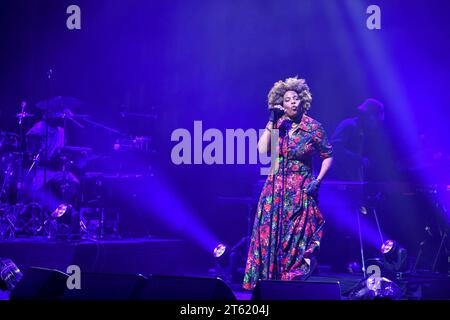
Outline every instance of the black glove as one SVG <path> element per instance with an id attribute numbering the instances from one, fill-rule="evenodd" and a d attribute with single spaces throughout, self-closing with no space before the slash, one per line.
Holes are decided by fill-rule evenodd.
<path id="1" fill-rule="evenodd" d="M 280 109 L 276 108 L 273 108 L 268 111 L 270 111 L 269 120 L 270 121 L 274 123 L 276 123 L 280 117 L 281 118 L 284 114 L 284 111 Z"/>
<path id="2" fill-rule="evenodd" d="M 316 179 L 314 179 L 303 189 L 306 193 L 307 195 L 311 195 L 317 191 L 320 185 L 320 180 Z"/>

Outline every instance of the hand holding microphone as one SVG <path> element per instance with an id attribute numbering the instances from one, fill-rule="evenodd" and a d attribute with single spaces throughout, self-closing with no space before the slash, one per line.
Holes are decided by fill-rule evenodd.
<path id="1" fill-rule="evenodd" d="M 285 109 L 280 105 L 275 105 L 269 108 L 270 113 L 269 120 L 269 121 L 274 123 L 285 114 Z"/>

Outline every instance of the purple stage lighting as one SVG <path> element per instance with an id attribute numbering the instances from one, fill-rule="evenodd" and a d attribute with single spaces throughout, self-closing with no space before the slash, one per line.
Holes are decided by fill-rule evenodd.
<path id="1" fill-rule="evenodd" d="M 162 177 L 153 177 L 153 182 L 146 187 L 149 191 L 146 198 L 140 204 L 144 210 L 152 214 L 168 227 L 181 234 L 193 241 L 207 252 L 212 252 L 220 241 L 203 221 L 184 199 L 178 194 L 170 183 Z"/>

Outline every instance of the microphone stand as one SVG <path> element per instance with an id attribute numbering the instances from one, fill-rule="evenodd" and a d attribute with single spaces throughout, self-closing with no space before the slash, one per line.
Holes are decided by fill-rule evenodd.
<path id="1" fill-rule="evenodd" d="M 277 214 L 277 223 L 278 221 L 277 230 L 276 257 L 274 270 L 276 271 L 276 277 L 278 281 L 279 275 L 279 269 L 281 265 L 281 259 L 283 227 L 283 216 L 285 197 L 285 173 L 287 156 L 286 158 L 283 153 L 283 149 L 285 144 L 286 138 L 288 138 L 286 143 L 289 144 L 289 132 L 292 126 L 291 120 L 289 119 L 284 120 L 290 123 L 289 124 L 285 124 L 280 127 L 282 130 L 278 131 L 281 138 L 281 142 L 280 153 L 282 161 L 281 162 L 281 180 L 282 178 L 281 187 L 281 207 Z M 273 201 L 274 189 L 273 187 L 272 203 Z M 286 150 L 287 152 L 288 145 L 286 145 Z"/>
<path id="2" fill-rule="evenodd" d="M 282 211 L 280 217 L 280 209 L 277 213 L 277 220 L 276 243 L 274 257 L 274 264 L 275 279 L 278 279 L 279 275 L 279 270 L 278 272 L 279 264 L 279 256 L 278 254 L 280 242 L 280 236 L 282 233 L 280 230 L 280 223 L 283 223 L 279 221 L 282 217 Z M 272 228 L 274 211 L 275 182 L 276 178 L 275 167 L 273 167 L 272 178 L 272 188 L 271 211 L 270 225 L 269 242 L 269 246 L 272 241 Z M 284 208 L 284 158 L 283 156 L 282 167 L 281 166 L 282 174 L 282 197 L 281 212 Z M 277 123 L 281 116 L 279 117 L 275 117 L 272 128 L 272 130 L 276 130 L 280 128 L 277 127 Z M 285 134 L 283 134 L 281 146 L 280 150 L 282 155 L 283 148 L 285 136 Z M 272 140 L 273 136 L 271 132 L 271 146 L 275 145 Z M 270 268 L 270 252 L 269 254 L 269 270 Z M 278 140 L 275 146 L 279 147 Z M 275 150 L 271 150 L 271 156 L 273 151 Z"/>
<path id="3" fill-rule="evenodd" d="M 273 214 L 274 206 L 275 184 L 275 178 L 276 180 L 275 168 L 276 162 L 274 165 L 272 162 L 272 167 L 271 171 L 272 177 L 272 187 L 271 208 L 270 221 L 269 236 L 269 240 L 268 242 L 270 247 L 272 240 L 272 236 Z M 277 123 L 279 119 L 280 118 L 275 117 L 272 126 L 272 130 L 270 133 L 271 141 L 270 139 L 271 149 L 271 159 L 273 156 L 272 152 L 276 152 L 273 150 L 272 146 L 274 146 L 278 147 L 278 141 L 275 142 L 271 140 L 275 137 L 272 133 L 273 130 L 278 130 Z M 270 272 L 270 260 L 271 256 L 269 251 L 268 266 L 268 272 Z M 278 274 L 277 270 L 278 269 L 274 268 L 275 274 L 275 279 L 277 278 Z M 275 114 L 276 116 L 276 112 L 274 109 Z M 262 217 L 264 215 L 261 215 L 261 219 Z M 276 260 L 275 258 L 275 262 L 276 264 Z"/>
<path id="4" fill-rule="evenodd" d="M 24 129 L 24 125 L 23 121 L 26 116 L 28 115 L 26 112 L 26 102 L 22 100 L 21 105 L 21 112 L 17 116 L 19 120 L 19 137 L 20 141 L 19 145 L 20 155 L 19 168 L 19 173 L 17 189 L 18 189 L 17 201 L 20 202 L 22 199 L 23 191 L 22 189 L 24 185 L 23 168 L 24 164 L 24 160 L 26 147 L 24 142 L 25 140 Z"/>
<path id="5" fill-rule="evenodd" d="M 94 127 L 98 127 L 103 129 L 111 133 L 118 134 L 122 134 L 121 132 L 113 128 L 107 126 L 95 121 L 88 119 L 88 117 L 83 117 L 83 120 L 88 123 L 94 126 Z"/>
<path id="6" fill-rule="evenodd" d="M 287 134 L 282 136 L 281 141 L 281 180 L 282 178 L 281 187 L 281 207 L 279 211 L 278 209 L 277 216 L 278 216 L 277 221 L 278 222 L 277 229 L 277 233 L 276 256 L 276 264 L 275 269 L 277 273 L 277 280 L 279 276 L 279 269 L 281 265 L 280 259 L 281 259 L 282 242 L 283 226 L 283 214 L 285 198 L 285 167 L 286 169 L 285 162 L 286 158 L 284 157 L 283 152 L 284 143 Z"/>
<path id="7" fill-rule="evenodd" d="M 49 100 L 51 99 L 52 91 L 52 80 L 53 70 L 49 69 L 47 73 L 48 85 L 48 94 L 46 102 L 45 114 L 44 119 L 45 117 L 45 131 L 44 144 L 45 142 L 44 149 L 44 160 L 45 162 L 49 159 L 47 159 L 48 155 L 48 139 L 49 127 L 48 123 L 49 119 Z M 44 173 L 43 184 L 45 187 L 47 180 L 47 165 L 44 165 Z"/>

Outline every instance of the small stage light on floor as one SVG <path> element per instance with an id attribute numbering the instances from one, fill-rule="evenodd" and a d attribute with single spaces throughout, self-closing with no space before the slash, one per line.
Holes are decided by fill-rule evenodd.
<path id="1" fill-rule="evenodd" d="M 388 252 L 392 252 L 394 247 L 394 241 L 392 240 L 386 240 L 382 245 L 381 249 L 380 249 L 382 254 L 384 255 L 390 253 Z"/>
<path id="2" fill-rule="evenodd" d="M 236 283 L 241 283 L 243 279 L 244 275 L 246 256 L 242 251 L 245 250 L 248 238 L 249 237 L 244 237 L 233 246 L 229 246 L 223 243 L 218 244 L 213 251 L 213 255 L 215 262 L 214 269 L 211 269 L 210 272 L 226 281 L 230 281 Z"/>
<path id="3" fill-rule="evenodd" d="M 59 218 L 63 216 L 64 214 L 72 209 L 72 206 L 64 203 L 62 203 L 53 211 L 51 215 L 53 219 L 54 218 Z"/>
<path id="4" fill-rule="evenodd" d="M 407 267 L 407 251 L 395 241 L 391 240 L 386 240 L 383 244 L 380 250 L 383 256 L 383 266 L 386 271 L 390 272 L 394 272 L 405 271 Z"/>
<path id="5" fill-rule="evenodd" d="M 230 251 L 226 245 L 221 243 L 214 248 L 213 255 L 216 260 L 216 263 L 223 267 L 224 266 L 228 263 L 227 262 Z"/>
<path id="6" fill-rule="evenodd" d="M 231 281 L 233 264 L 233 249 L 229 247 L 225 244 L 221 243 L 215 247 L 213 251 L 214 263 L 214 268 L 209 271 L 215 276 L 221 278 L 225 281 Z"/>
<path id="7" fill-rule="evenodd" d="M 79 214 L 77 217 L 77 211 L 75 211 L 72 205 L 64 203 L 60 203 L 54 210 L 43 223 L 39 228 L 37 232 L 43 232 L 48 238 L 61 237 L 66 237 L 70 235 L 72 237 L 77 238 L 80 232 L 79 219 Z"/>

